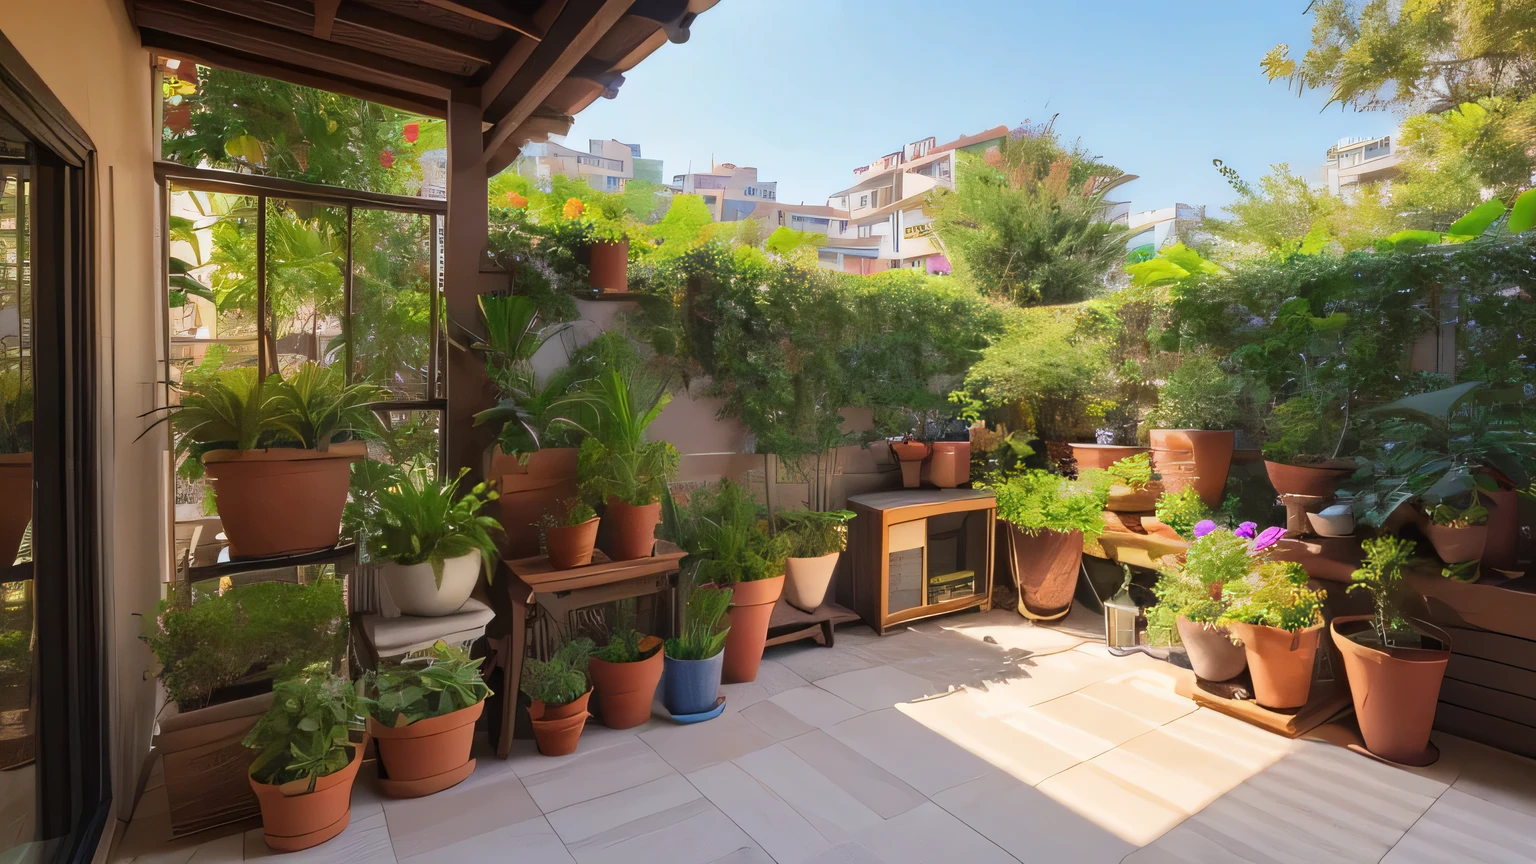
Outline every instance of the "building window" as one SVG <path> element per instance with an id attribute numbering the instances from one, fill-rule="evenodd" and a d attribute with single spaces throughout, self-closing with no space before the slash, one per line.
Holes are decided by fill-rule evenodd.
<path id="1" fill-rule="evenodd" d="M 872 226 L 868 224 L 863 224 L 858 226 L 857 236 L 861 238 L 867 238 L 872 236 Z"/>
<path id="2" fill-rule="evenodd" d="M 848 226 L 848 220 L 840 220 L 840 224 L 839 231 L 840 234 L 846 234 Z"/>
<path id="3" fill-rule="evenodd" d="M 869 205 L 869 194 L 862 194 L 860 197 L 860 208 L 867 208 Z"/>
<path id="4" fill-rule="evenodd" d="M 605 179 L 605 185 L 608 190 L 617 190 L 620 186 L 620 178 L 613 176 L 607 176 Z"/>
<path id="5" fill-rule="evenodd" d="M 744 192 L 747 196 L 751 196 L 755 195 L 755 188 L 751 186 L 746 186 Z"/>

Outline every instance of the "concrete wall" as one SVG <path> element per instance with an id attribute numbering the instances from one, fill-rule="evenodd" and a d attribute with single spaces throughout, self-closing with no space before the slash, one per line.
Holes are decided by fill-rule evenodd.
<path id="1" fill-rule="evenodd" d="M 149 747 L 156 704 L 155 685 L 144 677 L 153 664 L 133 614 L 151 612 L 160 596 L 161 574 L 167 564 L 166 484 L 169 471 L 164 436 L 152 435 L 134 443 L 144 424 L 137 416 L 155 407 L 163 329 L 158 274 L 159 223 L 152 166 L 158 147 L 150 57 L 141 47 L 121 0 L 9 0 L 0 3 L 0 29 L 91 137 L 97 150 L 98 212 L 97 238 L 100 380 L 102 386 L 100 487 L 102 495 L 108 670 L 112 688 L 112 766 L 117 818 L 128 817 L 138 776 Z"/>

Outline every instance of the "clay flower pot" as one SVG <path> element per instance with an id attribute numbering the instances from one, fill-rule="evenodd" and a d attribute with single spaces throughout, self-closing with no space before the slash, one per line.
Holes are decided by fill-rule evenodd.
<path id="1" fill-rule="evenodd" d="M 544 532 L 548 555 L 551 565 L 558 570 L 565 570 L 590 564 L 595 546 L 600 520 L 596 517 L 577 525 L 547 528 Z"/>
<path id="2" fill-rule="evenodd" d="M 1306 704 L 1312 682 L 1315 656 L 1319 645 L 1323 624 L 1317 624 L 1294 633 L 1275 627 L 1235 622 L 1229 625 L 1232 632 L 1242 641 L 1254 688 L 1255 701 L 1262 706 L 1273 709 L 1296 709 Z"/>
<path id="3" fill-rule="evenodd" d="M 655 543 L 654 531 L 661 518 L 661 502 L 637 506 L 628 504 L 614 497 L 609 497 L 603 519 L 610 531 L 609 548 L 604 549 L 610 560 L 617 561 L 638 559 L 651 556 Z"/>
<path id="4" fill-rule="evenodd" d="M 380 570 L 380 577 L 391 601 L 403 615 L 422 617 L 439 617 L 456 613 L 469 598 L 477 583 L 481 569 L 481 554 L 476 550 L 465 555 L 442 561 L 442 585 L 438 585 L 431 562 L 406 565 L 391 562 L 383 564 Z"/>
<path id="5" fill-rule="evenodd" d="M 534 730 L 538 751 L 545 756 L 562 756 L 575 752 L 588 715 L 588 704 L 592 691 L 591 687 L 574 701 L 561 705 L 550 705 L 536 700 L 530 705 L 529 714 Z"/>
<path id="6" fill-rule="evenodd" d="M 590 244 L 588 248 L 589 283 L 596 290 L 603 293 L 627 293 L 628 289 L 627 276 L 629 241 L 627 237 L 616 241 L 600 241 Z"/>
<path id="7" fill-rule="evenodd" d="M 1154 480 L 1141 489 L 1137 490 L 1123 483 L 1112 483 L 1104 509 L 1114 512 L 1125 512 L 1132 513 L 1153 511 L 1164 487 L 1160 481 Z"/>
<path id="8" fill-rule="evenodd" d="M 28 453 L 0 455 L 0 558 L 1 566 L 9 566 L 19 551 L 20 543 L 31 520 L 33 507 L 33 453 Z"/>
<path id="9" fill-rule="evenodd" d="M 349 490 L 351 463 L 367 456 L 364 442 L 335 443 L 326 451 L 280 448 L 244 451 L 214 450 L 202 456 L 206 473 L 213 484 L 231 558 L 262 558 L 318 551 L 335 546 L 340 536 L 341 515 Z"/>
<path id="10" fill-rule="evenodd" d="M 1193 486 L 1207 506 L 1213 509 L 1220 507 L 1233 456 L 1235 436 L 1232 431 L 1181 430 L 1153 429 L 1150 433 L 1150 452 L 1154 470 L 1160 475 L 1167 491 L 1174 494 Z"/>
<path id="11" fill-rule="evenodd" d="M 1518 494 L 1513 489 L 1502 489 L 1480 493 L 1486 501 L 1489 511 L 1486 542 L 1482 557 L 1483 566 L 1495 570 L 1514 570 L 1517 566 L 1520 523 L 1518 510 L 1519 502 Z"/>
<path id="12" fill-rule="evenodd" d="M 773 610 L 784 589 L 785 576 L 781 575 L 767 579 L 738 582 L 733 586 L 732 601 L 727 614 L 730 629 L 725 642 L 723 676 L 724 683 L 742 683 L 754 681 L 759 668 L 767 636 L 767 631 Z"/>
<path id="13" fill-rule="evenodd" d="M 458 784 L 473 772 L 474 762 L 470 756 L 476 722 L 483 713 L 484 701 L 441 716 L 423 719 L 405 726 L 387 727 L 370 717 L 368 721 L 369 735 L 376 741 L 382 769 L 378 784 L 385 795 L 392 798 L 413 798 L 433 794 Z"/>
<path id="14" fill-rule="evenodd" d="M 341 770 L 317 779 L 313 791 L 309 791 L 309 780 L 302 779 L 279 785 L 266 784 L 249 777 L 250 785 L 260 805 L 265 843 L 276 852 L 293 852 L 314 847 L 335 837 L 345 830 L 350 821 L 350 796 L 366 745 L 366 741 L 353 746 L 351 761 Z"/>
<path id="15" fill-rule="evenodd" d="M 1052 620 L 1065 616 L 1070 610 L 1083 557 L 1083 537 L 1080 531 L 1064 532 L 1044 530 L 1031 534 L 1009 523 L 1009 542 L 1012 570 L 1019 595 L 1019 613 L 1025 617 L 1041 620 Z"/>
<path id="16" fill-rule="evenodd" d="M 1128 457 L 1148 451 L 1147 447 L 1090 443 L 1070 443 L 1071 454 L 1079 470 L 1094 469 L 1107 469 L 1116 462 Z"/>
<path id="17" fill-rule="evenodd" d="M 658 649 L 650 657 L 631 663 L 612 663 L 593 656 L 590 660 L 588 671 L 597 699 L 597 716 L 606 727 L 617 729 L 626 729 L 641 725 L 650 719 L 656 689 L 661 679 L 664 667 L 664 650 Z"/>
<path id="18" fill-rule="evenodd" d="M 1487 543 L 1489 530 L 1487 524 L 1461 528 L 1457 528 L 1438 525 L 1427 519 L 1423 519 L 1420 523 L 1421 528 L 1430 541 L 1437 555 L 1446 565 L 1476 560 L 1482 557 Z"/>
<path id="19" fill-rule="evenodd" d="M 900 464 L 904 488 L 916 488 L 921 485 L 922 463 L 928 456 L 931 450 L 930 445 L 924 442 L 904 440 L 890 443 L 891 448 Z"/>
<path id="20" fill-rule="evenodd" d="M 810 558 L 786 558 L 785 570 L 784 597 L 789 604 L 805 612 L 814 612 L 824 601 L 837 567 L 841 552 L 833 552 L 826 555 Z"/>
<path id="21" fill-rule="evenodd" d="M 924 467 L 925 479 L 938 488 L 954 488 L 968 482 L 970 478 L 971 446 L 969 442 L 948 442 L 942 441 L 933 443 L 930 457 Z"/>
<path id="22" fill-rule="evenodd" d="M 1415 628 L 1442 643 L 1443 649 L 1381 647 L 1356 642 L 1354 636 L 1373 633 L 1371 616 L 1339 616 L 1330 623 L 1334 643 L 1341 653 L 1365 747 L 1379 758 L 1416 767 L 1432 763 L 1439 754 L 1428 746 L 1441 686 L 1450 655 L 1450 638 L 1443 630 L 1423 622 L 1413 621 Z"/>
<path id="23" fill-rule="evenodd" d="M 696 715 L 708 711 L 716 705 L 721 685 L 724 651 L 711 657 L 700 660 L 681 660 L 668 656 L 663 659 L 665 669 L 662 681 L 662 702 L 667 711 L 674 716 Z"/>
<path id="24" fill-rule="evenodd" d="M 1353 462 L 1339 460 L 1308 465 L 1294 465 L 1265 460 L 1265 468 L 1271 483 L 1278 494 L 1328 498 L 1335 497 L 1339 488 L 1356 471 Z"/>
<path id="25" fill-rule="evenodd" d="M 1240 675 L 1249 664 L 1244 648 L 1233 643 L 1226 629 L 1193 622 L 1181 615 L 1176 618 L 1176 627 L 1194 672 L 1199 678 L 1213 682 L 1227 681 Z"/>
<path id="26" fill-rule="evenodd" d="M 491 504 L 492 514 L 503 527 L 505 534 L 502 551 L 508 561 L 539 555 L 539 534 L 535 524 L 555 501 L 576 497 L 579 493 L 577 483 L 578 450 L 574 448 L 544 448 L 529 454 L 525 465 L 516 455 L 503 454 L 497 446 L 492 452 L 485 476 L 497 482 L 498 499 Z"/>

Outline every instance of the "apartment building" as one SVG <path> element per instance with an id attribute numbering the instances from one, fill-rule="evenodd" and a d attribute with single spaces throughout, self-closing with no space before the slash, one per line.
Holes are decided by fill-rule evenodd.
<path id="1" fill-rule="evenodd" d="M 777 181 L 760 181 L 757 168 L 739 166 L 729 163 L 713 163 L 709 172 L 679 174 L 674 176 L 671 185 L 674 192 L 699 195 L 710 210 L 715 221 L 736 221 L 751 217 L 759 204 L 777 201 Z"/>
<path id="2" fill-rule="evenodd" d="M 939 186 L 953 187 L 958 152 L 983 153 L 1009 134 L 1008 127 L 1000 125 L 973 135 L 966 135 L 941 144 L 931 135 L 853 169 L 854 184 L 829 196 L 827 210 L 848 215 L 829 224 L 828 242 L 818 253 L 822 266 L 846 272 L 868 274 L 898 267 L 910 267 L 932 273 L 950 273 L 950 264 L 932 235 L 931 220 L 922 212 L 926 193 Z"/>
<path id="3" fill-rule="evenodd" d="M 1391 135 L 1374 138 L 1344 138 L 1327 150 L 1327 160 L 1323 168 L 1329 190 L 1333 195 L 1347 197 L 1363 185 L 1389 182 L 1400 173 L 1401 154 L 1394 150 Z"/>
<path id="4" fill-rule="evenodd" d="M 581 178 L 600 191 L 614 192 L 623 191 L 628 180 L 638 178 L 660 183 L 662 175 L 662 160 L 641 159 L 641 145 L 624 143 L 613 139 L 591 139 L 586 153 L 554 141 L 529 144 L 517 161 L 516 169 L 520 174 L 541 183 L 556 175 Z"/>
<path id="5" fill-rule="evenodd" d="M 1126 245 L 1129 252 L 1142 252 L 1148 257 L 1155 255 L 1157 251 L 1170 244 L 1187 240 L 1202 223 L 1205 217 L 1205 206 L 1199 205 L 1177 204 L 1173 206 L 1129 214 L 1125 222 L 1130 230 Z"/>

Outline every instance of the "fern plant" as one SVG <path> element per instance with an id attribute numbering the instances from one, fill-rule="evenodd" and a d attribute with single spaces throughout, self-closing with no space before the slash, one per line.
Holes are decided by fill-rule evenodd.
<path id="1" fill-rule="evenodd" d="M 695 581 L 725 586 L 773 578 L 783 573 L 789 545 L 785 535 L 770 536 L 756 504 L 743 486 L 723 479 L 718 485 L 696 489 L 683 517 L 690 523 L 685 535 L 686 562 L 690 564 Z"/>
<path id="2" fill-rule="evenodd" d="M 1124 458 L 1115 462 L 1105 470 L 1114 480 L 1138 492 L 1144 490 L 1156 477 L 1152 469 L 1150 455 L 1143 451 Z"/>
<path id="3" fill-rule="evenodd" d="M 520 689 L 533 700 L 550 705 L 564 705 L 578 698 L 588 690 L 587 666 L 594 647 L 592 640 L 583 637 L 573 640 L 560 647 L 548 661 L 531 658 L 525 661 Z"/>
<path id="4" fill-rule="evenodd" d="M 1108 485 L 1102 473 L 1086 472 L 1076 480 L 1038 469 L 1030 469 L 1013 475 L 990 487 L 997 496 L 997 516 L 1031 535 L 1043 531 L 1069 532 L 1080 531 L 1087 537 L 1096 537 L 1103 533 L 1104 527 L 1102 513 L 1108 498 Z"/>
<path id="5" fill-rule="evenodd" d="M 679 660 L 704 660 L 715 656 L 723 650 L 729 627 L 724 621 L 732 596 L 732 589 L 712 586 L 696 586 L 689 592 L 681 635 L 665 640 L 666 656 Z"/>
<path id="6" fill-rule="evenodd" d="M 856 515 L 853 511 L 839 510 L 822 512 L 810 510 L 781 511 L 778 516 L 780 534 L 788 539 L 787 557 L 800 558 L 813 558 L 844 551 L 847 544 L 847 525 Z"/>
<path id="7" fill-rule="evenodd" d="M 477 484 L 469 491 L 459 496 L 457 488 L 469 469 L 462 469 L 454 480 L 446 482 L 433 478 L 425 465 L 416 465 L 404 473 L 395 485 L 374 490 L 364 510 L 372 514 L 369 547 L 374 558 L 405 565 L 430 562 L 437 586 L 441 588 L 444 561 L 478 551 L 488 580 L 492 578 L 498 553 L 492 536 L 503 529 L 493 517 L 478 515 L 482 506 L 500 497 L 484 483 Z"/>
<path id="8" fill-rule="evenodd" d="M 377 722 L 388 727 L 406 726 L 424 719 L 441 716 L 478 704 L 492 693 L 481 673 L 482 658 L 471 658 L 467 650 L 438 640 L 425 658 L 414 658 L 391 667 L 367 673 L 363 678 L 365 691 L 374 694 L 361 699 L 366 711 Z"/>
<path id="9" fill-rule="evenodd" d="M 1155 517 L 1187 541 L 1192 540 L 1194 527 L 1200 522 L 1211 518 L 1211 512 L 1193 487 L 1188 487 L 1179 492 L 1166 491 L 1159 497 L 1155 507 Z"/>
<path id="10" fill-rule="evenodd" d="M 1308 588 L 1309 577 L 1304 568 L 1292 562 L 1264 561 L 1248 578 L 1224 584 L 1223 595 L 1232 603 L 1221 616 L 1218 623 L 1239 622 L 1282 629 L 1294 633 L 1322 622 L 1322 604 L 1327 592 Z"/>
<path id="11" fill-rule="evenodd" d="M 272 707 L 257 721 L 243 741 L 243 745 L 258 752 L 248 771 L 257 782 L 278 785 L 300 780 L 307 780 L 307 791 L 314 791 L 316 780 L 346 768 L 351 758 L 353 745 L 349 737 L 351 730 L 360 728 L 359 698 L 353 683 L 320 667 L 313 667 L 300 676 L 280 681 L 275 686 Z"/>

